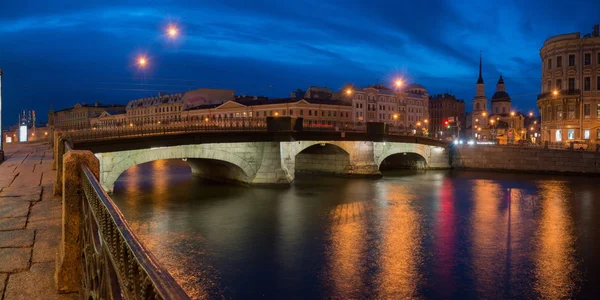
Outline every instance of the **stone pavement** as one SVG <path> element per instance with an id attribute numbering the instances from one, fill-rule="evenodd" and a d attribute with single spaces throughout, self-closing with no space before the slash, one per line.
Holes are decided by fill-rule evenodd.
<path id="1" fill-rule="evenodd" d="M 0 166 L 0 300 L 27 299 L 77 299 L 79 294 L 57 294 L 54 279 L 55 264 L 57 248 L 61 235 L 62 201 L 60 197 L 53 196 L 53 186 L 55 178 L 55 173 L 52 169 L 52 149 L 46 144 L 6 144 L 5 153 L 6 160 Z"/>

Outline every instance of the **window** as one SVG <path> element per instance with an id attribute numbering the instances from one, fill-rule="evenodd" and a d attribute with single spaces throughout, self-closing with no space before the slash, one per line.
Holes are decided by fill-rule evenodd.
<path id="1" fill-rule="evenodd" d="M 356 103 L 356 108 L 359 108 L 359 103 Z"/>
<path id="2" fill-rule="evenodd" d="M 591 109 L 590 108 L 590 104 L 584 104 L 584 117 L 586 118 L 590 118 Z"/>
<path id="3" fill-rule="evenodd" d="M 552 67 L 552 59 L 548 59 L 547 64 L 547 69 L 551 69 Z"/>
<path id="4" fill-rule="evenodd" d="M 591 53 L 585 53 L 584 56 L 584 65 L 590 65 L 591 63 Z"/>
<path id="5" fill-rule="evenodd" d="M 584 139 L 589 140 L 590 138 L 590 129 L 585 129 L 584 132 Z"/>
<path id="6" fill-rule="evenodd" d="M 600 139 L 600 127 L 598 130 L 597 128 L 597 133 L 596 138 L 599 139 Z"/>
<path id="7" fill-rule="evenodd" d="M 575 55 L 569 55 L 569 66 L 575 66 Z"/>
<path id="8" fill-rule="evenodd" d="M 321 115 L 324 116 L 325 116 L 325 112 L 323 110 Z"/>
<path id="9" fill-rule="evenodd" d="M 575 119 L 575 106 L 573 105 L 569 105 L 568 108 L 568 119 Z"/>
<path id="10" fill-rule="evenodd" d="M 308 110 L 308 115 L 311 116 L 312 116 L 312 110 Z"/>
<path id="11" fill-rule="evenodd" d="M 561 79 L 557 79 L 556 82 L 556 89 L 561 90 L 562 88 L 562 81 Z"/>
<path id="12" fill-rule="evenodd" d="M 555 135 L 555 140 L 556 142 L 560 142 L 562 141 L 562 137 L 561 130 L 556 130 Z"/>
<path id="13" fill-rule="evenodd" d="M 600 51 L 598 52 L 597 53 L 597 59 L 596 63 L 599 64 L 600 64 Z"/>
<path id="14" fill-rule="evenodd" d="M 549 93 L 552 89 L 551 83 L 552 84 L 551 80 L 548 80 L 547 85 L 547 90 Z"/>
<path id="15" fill-rule="evenodd" d="M 574 140 L 575 136 L 575 129 L 568 129 L 568 139 L 570 140 Z"/>
<path id="16" fill-rule="evenodd" d="M 574 90 L 575 88 L 575 79 L 573 78 L 568 78 L 568 89 L 570 90 Z"/>
<path id="17" fill-rule="evenodd" d="M 600 120 L 600 103 L 598 104 L 597 105 L 597 113 L 596 118 L 599 118 Z"/>
<path id="18" fill-rule="evenodd" d="M 556 61 L 556 67 L 558 68 L 562 67 L 562 56 L 557 56 Z"/>
<path id="19" fill-rule="evenodd" d="M 562 107 L 560 106 L 559 105 L 556 109 L 556 120 L 562 120 Z"/>
<path id="20" fill-rule="evenodd" d="M 293 110 L 290 110 L 289 113 L 290 116 L 293 115 Z"/>
<path id="21" fill-rule="evenodd" d="M 598 76 L 597 79 L 596 90 L 599 91 L 600 91 L 600 76 Z"/>
<path id="22" fill-rule="evenodd" d="M 303 115 L 303 110 L 301 108 L 300 113 L 300 115 Z"/>
<path id="23" fill-rule="evenodd" d="M 359 117 L 359 113 L 357 111 L 356 113 L 356 117 L 358 118 Z"/>
<path id="24" fill-rule="evenodd" d="M 591 77 L 585 77 L 584 80 L 584 91 L 590 91 L 591 89 Z"/>

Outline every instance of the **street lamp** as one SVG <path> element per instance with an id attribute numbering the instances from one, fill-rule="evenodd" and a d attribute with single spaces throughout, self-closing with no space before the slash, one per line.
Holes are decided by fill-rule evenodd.
<path id="1" fill-rule="evenodd" d="M 401 79 L 397 79 L 395 82 L 396 87 L 398 87 L 398 88 L 402 86 L 403 84 L 402 80 Z"/>
<path id="2" fill-rule="evenodd" d="M 559 95 L 558 94 L 558 90 L 555 90 L 551 93 L 555 96 Z"/>
<path id="3" fill-rule="evenodd" d="M 178 28 L 176 26 L 172 25 L 171 24 L 168 28 L 167 33 L 169 37 L 174 38 L 178 36 L 179 32 Z"/>
<path id="4" fill-rule="evenodd" d="M 147 58 L 143 56 L 138 58 L 138 65 L 143 68 L 144 67 L 147 65 Z"/>
<path id="5" fill-rule="evenodd" d="M 351 95 L 352 93 L 352 89 L 347 89 L 346 92 L 347 95 Z"/>
<path id="6" fill-rule="evenodd" d="M 529 112 L 529 116 L 532 117 L 533 117 L 533 112 Z"/>
<path id="7" fill-rule="evenodd" d="M 482 115 L 482 116 L 486 117 L 484 116 L 487 116 L 487 112 L 483 112 Z"/>
<path id="8" fill-rule="evenodd" d="M 510 113 L 511 117 L 515 115 L 515 112 L 514 111 Z"/>

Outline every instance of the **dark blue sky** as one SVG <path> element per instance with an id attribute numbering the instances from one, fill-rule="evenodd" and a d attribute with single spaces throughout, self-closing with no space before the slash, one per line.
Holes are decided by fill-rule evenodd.
<path id="1" fill-rule="evenodd" d="M 327 86 L 335 90 L 348 82 L 360 85 L 390 82 L 397 75 L 426 86 L 431 94 L 449 91 L 466 100 L 470 108 L 477 78 L 479 51 L 483 51 L 486 94 L 491 98 L 498 77 L 502 72 L 516 108 L 525 111 L 534 109 L 536 96 L 540 89 L 540 67 L 539 50 L 547 36 L 577 31 L 590 33 L 594 23 L 600 23 L 600 1 L 570 1 L 568 8 L 565 1 L 535 0 L 521 1 L 380 1 L 374 0 L 254 1 L 242 0 L 230 1 L 98 0 L 94 1 L 66 0 L 2 0 L 0 6 L 0 66 L 5 72 L 3 87 L 5 123 L 13 124 L 20 109 L 36 109 L 40 119 L 44 119 L 51 102 L 55 109 L 67 107 L 79 102 L 123 103 L 142 96 L 155 95 L 157 91 L 174 92 L 201 87 L 232 88 L 238 93 L 286 96 L 293 90 L 314 85 Z M 179 24 L 183 35 L 175 43 L 164 36 L 164 30 L 169 23 Z M 142 72 L 134 65 L 138 54 L 148 54 L 150 68 Z"/>

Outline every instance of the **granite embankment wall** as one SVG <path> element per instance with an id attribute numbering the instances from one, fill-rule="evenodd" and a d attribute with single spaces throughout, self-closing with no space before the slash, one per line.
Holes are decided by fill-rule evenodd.
<path id="1" fill-rule="evenodd" d="M 454 146 L 451 151 L 451 164 L 453 168 L 460 169 L 496 170 L 511 171 L 534 172 L 551 172 L 600 174 L 600 152 L 544 149 L 545 148 L 527 148 L 504 146 L 468 145 L 462 145 L 460 146 Z"/>

